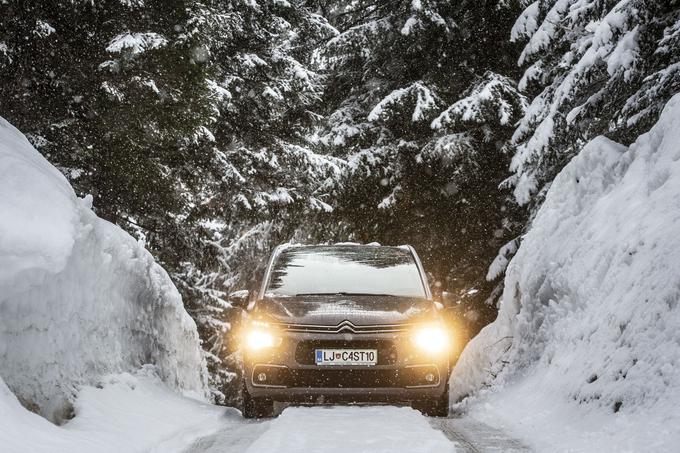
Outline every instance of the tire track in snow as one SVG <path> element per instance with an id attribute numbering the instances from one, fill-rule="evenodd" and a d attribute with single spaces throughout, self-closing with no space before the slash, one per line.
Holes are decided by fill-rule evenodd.
<path id="1" fill-rule="evenodd" d="M 461 417 L 463 418 L 430 418 L 429 420 L 432 427 L 443 432 L 445 436 L 456 444 L 458 453 L 530 453 L 531 449 L 516 439 L 510 437 L 502 431 L 486 424 L 469 418 Z"/>
<path id="2" fill-rule="evenodd" d="M 266 431 L 268 430 L 272 420 L 252 421 L 248 421 L 244 420 L 237 424 L 232 424 L 214 434 L 198 439 L 182 453 L 242 453 Z"/>

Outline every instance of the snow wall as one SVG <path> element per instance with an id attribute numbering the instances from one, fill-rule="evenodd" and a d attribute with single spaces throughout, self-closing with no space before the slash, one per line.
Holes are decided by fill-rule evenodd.
<path id="1" fill-rule="evenodd" d="M 40 155 L 18 130 L 0 117 L 0 376 L 25 406 L 58 423 L 69 415 L 70 403 L 81 384 L 96 384 L 97 378 L 105 374 L 137 369 L 144 364 L 154 364 L 160 377 L 172 388 L 183 393 L 203 397 L 206 389 L 205 370 L 195 324 L 183 308 L 181 297 L 166 273 L 145 249 L 120 228 L 99 218 L 91 211 L 89 199 L 79 199 L 63 175 Z"/>
<path id="2" fill-rule="evenodd" d="M 680 421 L 680 312 L 680 94 L 669 101 L 656 125 L 628 148 L 602 137 L 592 140 L 556 177 L 539 212 L 508 268 L 498 318 L 469 343 L 451 376 L 451 399 L 454 403 L 469 395 L 480 397 L 467 400 L 468 407 L 476 400 L 491 401 L 524 386 L 526 397 L 511 409 L 516 420 L 539 409 L 528 404 L 528 399 L 568 405 L 616 418 L 653 414 L 666 429 L 656 432 L 661 437 Z M 612 432 L 622 430 L 626 423 L 612 427 Z M 557 408 L 546 406 L 542 417 Z M 648 451 L 666 451 L 662 444 Z"/>

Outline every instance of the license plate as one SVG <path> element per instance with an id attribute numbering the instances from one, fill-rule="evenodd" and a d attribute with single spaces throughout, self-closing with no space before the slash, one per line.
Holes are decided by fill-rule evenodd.
<path id="1" fill-rule="evenodd" d="M 377 349 L 315 349 L 315 360 L 317 365 L 329 366 L 336 365 L 360 365 L 371 366 L 377 363 Z"/>

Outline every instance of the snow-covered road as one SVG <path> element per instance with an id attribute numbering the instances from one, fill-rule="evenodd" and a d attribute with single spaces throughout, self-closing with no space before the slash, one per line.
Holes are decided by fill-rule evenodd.
<path id="1" fill-rule="evenodd" d="M 232 414 L 225 417 L 223 429 L 211 435 L 198 439 L 184 453 L 297 453 L 318 452 L 393 453 L 397 452 L 422 453 L 488 453 L 496 452 L 513 453 L 530 451 L 518 441 L 509 437 L 499 430 L 477 421 L 464 418 L 450 418 L 446 419 L 428 418 L 413 409 L 385 406 L 369 407 L 288 407 L 277 419 L 262 421 L 246 421 Z"/>

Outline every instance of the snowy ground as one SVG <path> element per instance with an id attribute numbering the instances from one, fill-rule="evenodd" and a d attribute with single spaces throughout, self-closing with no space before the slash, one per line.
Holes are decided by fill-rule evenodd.
<path id="1" fill-rule="evenodd" d="M 288 407 L 277 419 L 262 421 L 249 421 L 229 419 L 219 431 L 196 441 L 183 453 L 268 453 L 272 452 L 291 453 L 321 452 L 326 453 L 342 452 L 365 453 L 523 453 L 530 451 L 522 443 L 507 436 L 504 432 L 485 423 L 468 417 L 460 418 L 429 418 L 410 408 L 385 406 L 368 407 Z"/>
<path id="2" fill-rule="evenodd" d="M 0 418 L 3 424 L 0 433 L 0 450 L 4 453 L 137 453 L 270 453 L 346 452 L 361 453 L 523 453 L 528 451 L 521 443 L 488 424 L 471 418 L 427 418 L 411 408 L 384 406 L 362 407 L 287 407 L 278 418 L 258 421 L 243 419 L 237 410 L 209 405 L 200 401 L 178 395 L 157 377 L 152 367 L 147 367 L 134 374 L 126 373 L 107 376 L 96 387 L 83 387 L 75 402 L 76 417 L 62 426 L 57 426 L 23 408 L 12 394 L 0 383 Z"/>

